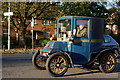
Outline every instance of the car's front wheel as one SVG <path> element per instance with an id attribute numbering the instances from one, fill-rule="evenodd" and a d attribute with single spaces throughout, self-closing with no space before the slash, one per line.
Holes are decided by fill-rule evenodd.
<path id="1" fill-rule="evenodd" d="M 61 53 L 53 53 L 47 60 L 46 64 L 46 68 L 51 75 L 55 77 L 59 77 L 62 76 L 67 72 L 68 68 L 68 62 L 66 57 Z"/>

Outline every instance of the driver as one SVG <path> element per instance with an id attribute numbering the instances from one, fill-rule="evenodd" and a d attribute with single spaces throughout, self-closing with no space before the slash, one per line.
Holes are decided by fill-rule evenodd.
<path id="1" fill-rule="evenodd" d="M 77 25 L 77 35 L 75 36 L 80 37 L 87 37 L 87 27 L 83 25 Z"/>

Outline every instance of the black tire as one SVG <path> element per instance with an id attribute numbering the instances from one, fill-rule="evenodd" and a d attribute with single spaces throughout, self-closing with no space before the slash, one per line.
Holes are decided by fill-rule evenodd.
<path id="1" fill-rule="evenodd" d="M 103 55 L 102 56 L 100 59 L 99 64 L 100 64 L 99 68 L 102 72 L 107 73 L 113 72 L 115 70 L 116 64 L 116 60 L 114 54 L 113 56 L 113 52 L 107 52 Z"/>
<path id="2" fill-rule="evenodd" d="M 45 64 L 46 62 L 46 58 L 44 56 L 40 55 L 39 51 L 36 51 L 33 56 L 32 59 L 32 63 L 36 69 L 45 70 L 46 68 Z M 40 65 L 41 64 L 43 65 Z"/>
<path id="3" fill-rule="evenodd" d="M 47 60 L 46 64 L 46 68 L 50 74 L 51 75 L 55 77 L 59 77 L 62 76 L 67 72 L 68 68 L 68 62 L 66 57 L 61 53 L 53 53 Z"/>

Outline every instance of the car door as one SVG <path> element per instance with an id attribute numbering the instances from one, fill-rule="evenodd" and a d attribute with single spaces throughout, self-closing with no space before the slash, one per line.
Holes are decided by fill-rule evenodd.
<path id="1" fill-rule="evenodd" d="M 72 54 L 71 54 L 73 61 L 73 63 L 78 64 L 84 64 L 88 62 L 90 57 L 89 51 L 90 47 L 89 38 L 88 37 L 89 33 L 88 35 L 89 31 L 88 31 L 90 24 L 89 25 L 90 21 L 91 20 L 77 19 L 76 20 L 76 32 L 75 37 L 72 44 L 72 50 L 71 48 L 72 52 L 71 50 Z"/>

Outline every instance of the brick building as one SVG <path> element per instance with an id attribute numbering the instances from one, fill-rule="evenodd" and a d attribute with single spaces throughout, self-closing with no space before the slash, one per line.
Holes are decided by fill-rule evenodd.
<path id="1" fill-rule="evenodd" d="M 4 22 L 2 22 L 2 30 L 0 34 L 0 36 L 1 36 L 5 39 L 9 38 L 8 37 L 8 24 Z M 15 40 L 16 38 L 16 31 L 12 28 L 10 28 L 10 36 L 12 40 Z"/>
<path id="2" fill-rule="evenodd" d="M 55 27 L 55 22 L 57 21 L 53 20 L 47 20 L 49 19 L 44 20 L 39 20 L 41 19 L 37 20 L 39 19 L 35 20 L 34 25 L 34 29 L 33 27 L 34 33 L 35 40 L 36 39 L 44 38 L 48 37 L 48 39 L 51 35 L 55 35 L 55 30 L 56 32 Z M 27 27 L 28 35 L 32 34 L 31 33 L 32 28 L 30 24 L 28 28 Z M 47 34 L 48 32 L 48 36 Z M 45 33 L 46 33 L 46 34 L 45 35 Z"/>
<path id="3" fill-rule="evenodd" d="M 34 41 L 39 40 L 41 38 L 48 38 L 52 35 L 55 35 L 55 30 L 56 32 L 55 28 L 56 22 L 54 18 L 54 20 L 44 19 L 45 20 L 41 19 L 35 19 L 33 31 L 34 31 Z M 19 39 L 19 37 L 17 31 L 16 31 L 12 28 L 12 24 L 11 27 L 10 34 L 11 40 L 12 42 L 17 43 Z M 6 40 L 7 40 L 8 34 L 8 28 L 7 30 L 8 26 L 6 22 L 2 22 L 2 31 L 0 35 Z M 32 35 L 32 31 L 31 33 L 32 28 L 30 24 L 27 28 L 26 37 L 30 37 L 31 39 Z"/>

